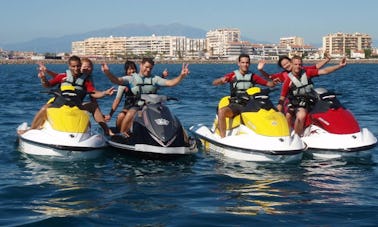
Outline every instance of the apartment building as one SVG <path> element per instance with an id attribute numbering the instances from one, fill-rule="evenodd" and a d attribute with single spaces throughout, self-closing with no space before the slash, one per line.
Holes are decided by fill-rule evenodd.
<path id="1" fill-rule="evenodd" d="M 279 45 L 284 46 L 291 46 L 293 45 L 302 46 L 306 45 L 304 43 L 304 39 L 301 37 L 294 36 L 292 37 L 286 37 L 280 38 L 280 40 Z"/>
<path id="2" fill-rule="evenodd" d="M 89 38 L 82 41 L 72 42 L 72 54 L 80 56 L 84 56 L 96 58 L 97 57 L 111 57 L 113 58 L 119 56 L 124 56 L 126 52 L 126 37 L 115 37 L 109 36 L 111 37 L 101 37 Z"/>
<path id="3" fill-rule="evenodd" d="M 227 46 L 230 43 L 239 43 L 241 40 L 241 34 L 240 29 L 234 28 L 220 28 L 222 29 L 210 30 L 210 31 L 206 33 L 206 48 L 209 56 L 212 57 L 223 58 L 228 57 L 228 53 Z"/>
<path id="4" fill-rule="evenodd" d="M 370 35 L 358 33 L 351 34 L 343 33 L 336 33 L 332 34 L 329 34 L 323 37 L 323 50 L 328 52 L 334 57 L 339 57 L 344 56 L 351 52 L 351 51 L 356 52 L 361 51 L 372 48 L 372 38 Z"/>
<path id="5" fill-rule="evenodd" d="M 126 41 L 126 51 L 128 56 L 142 56 L 147 55 L 160 56 L 164 56 L 170 58 L 182 56 L 185 51 L 185 44 L 186 38 L 183 36 L 157 36 L 153 35 L 151 36 L 146 36 L 128 37 Z"/>
<path id="6" fill-rule="evenodd" d="M 89 38 L 83 41 L 77 41 L 72 43 L 72 54 L 80 56 L 84 56 L 96 58 L 99 57 L 122 57 L 131 58 L 145 56 L 154 56 L 160 58 L 172 59 L 181 58 L 189 58 L 198 57 L 205 49 L 205 39 L 192 39 L 181 36 L 157 36 L 153 35 L 151 36 L 121 37 L 111 37 Z"/>

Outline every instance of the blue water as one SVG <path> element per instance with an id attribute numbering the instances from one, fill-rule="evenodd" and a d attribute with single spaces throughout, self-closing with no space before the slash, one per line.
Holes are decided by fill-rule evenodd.
<path id="1" fill-rule="evenodd" d="M 372 157 L 367 159 L 347 160 L 317 160 L 306 157 L 298 164 L 261 164 L 236 162 L 202 151 L 188 158 L 168 161 L 158 160 L 147 160 L 119 153 L 109 148 L 99 159 L 69 163 L 41 161 L 23 154 L 17 150 L 16 127 L 23 121 L 31 122 L 34 114 L 48 98 L 46 94 L 41 94 L 41 86 L 36 74 L 36 65 L 0 65 L 0 106 L 1 127 L 0 151 L 0 226 L 177 226 L 364 226 L 376 226 L 378 222 L 378 148 L 374 148 Z M 181 101 L 168 104 L 186 127 L 199 123 L 211 124 L 218 99 L 229 92 L 228 86 L 218 87 L 211 86 L 212 80 L 235 69 L 235 65 L 190 65 L 191 74 L 176 88 L 164 88 L 159 92 L 178 97 Z M 377 113 L 378 109 L 377 101 L 378 65 L 371 64 L 351 64 L 339 71 L 313 80 L 316 85 L 334 89 L 341 94 L 340 99 L 355 115 L 362 127 L 368 127 L 377 137 L 378 133 Z M 95 65 L 95 86 L 100 90 L 113 86 Z M 180 65 L 156 65 L 154 70 L 157 74 L 167 67 L 171 76 L 180 72 Z M 108 113 L 114 97 L 107 97 L 99 101 L 103 112 Z M 50 69 L 60 72 L 65 71 L 66 65 L 47 65 Z M 122 75 L 122 65 L 111 65 L 112 72 Z M 278 68 L 274 65 L 267 65 L 267 71 L 277 72 Z M 274 102 L 277 102 L 278 89 L 273 95 Z"/>

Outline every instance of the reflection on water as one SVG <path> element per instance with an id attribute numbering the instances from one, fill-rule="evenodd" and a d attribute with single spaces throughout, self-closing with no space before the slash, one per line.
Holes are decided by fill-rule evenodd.
<path id="1" fill-rule="evenodd" d="M 223 158 L 217 168 L 217 172 L 232 178 L 228 183 L 225 183 L 224 189 L 231 195 L 233 200 L 238 201 L 232 205 L 234 206 L 228 206 L 223 209 L 229 213 L 244 215 L 271 214 L 287 214 L 291 212 L 283 207 L 292 203 L 291 198 L 301 192 L 300 191 L 285 188 L 285 184 L 290 184 L 296 181 L 301 181 L 297 179 L 302 177 L 301 170 L 298 171 L 298 165 L 278 164 L 259 164 L 251 162 L 236 162 L 226 158 Z"/>
<path id="2" fill-rule="evenodd" d="M 222 188 L 233 202 L 222 208 L 225 212 L 234 214 L 245 215 L 272 214 L 297 214 L 305 212 L 299 207 L 308 205 L 315 206 L 320 206 L 323 204 L 333 204 L 335 203 L 348 205 L 361 203 L 361 196 L 355 197 L 349 195 L 358 193 L 356 190 L 361 190 L 365 180 L 366 172 L 372 171 L 371 164 L 371 160 L 358 160 L 358 162 L 353 162 L 341 160 L 303 160 L 301 164 L 296 165 L 280 164 L 258 164 L 251 162 L 236 162 L 226 158 L 218 158 L 216 173 L 230 177 L 231 179 L 222 184 Z M 365 199 L 369 200 L 369 196 Z"/>
<path id="3" fill-rule="evenodd" d="M 304 181 L 308 183 L 311 188 L 311 194 L 313 199 L 308 202 L 322 204 L 331 204 L 336 202 L 340 204 L 351 205 L 360 203 L 361 198 L 350 196 L 356 194 L 360 190 L 364 188 L 364 183 L 367 179 L 367 173 L 371 172 L 373 162 L 369 159 L 349 159 L 345 160 L 339 159 L 333 160 L 308 160 L 303 162 L 302 165 L 306 171 L 304 175 Z"/>
<path id="4" fill-rule="evenodd" d="M 22 161 L 24 172 L 25 183 L 34 190 L 34 195 L 27 195 L 29 202 L 25 201 L 25 209 L 30 210 L 39 214 L 43 214 L 47 217 L 60 217 L 75 216 L 98 212 L 105 209 L 115 209 L 111 206 L 116 206 L 128 204 L 128 210 L 135 211 L 160 210 L 172 206 L 171 204 L 163 204 L 167 201 L 159 201 L 147 199 L 143 201 L 143 193 L 161 194 L 177 189 L 175 188 L 163 187 L 154 189 L 153 187 L 171 183 L 179 180 L 186 172 L 190 172 L 191 167 L 194 163 L 195 159 L 190 158 L 176 161 L 146 160 L 120 155 L 115 155 L 111 159 L 95 160 L 67 163 L 42 161 L 38 159 L 34 159 L 23 154 L 20 154 L 24 157 Z"/>
<path id="5" fill-rule="evenodd" d="M 99 209 L 98 204 L 102 204 L 94 197 L 89 197 L 85 195 L 89 193 L 93 194 L 98 193 L 98 189 L 95 187 L 91 187 L 92 182 L 98 178 L 98 176 L 91 166 L 84 162 L 64 163 L 43 161 L 31 158 L 25 156 L 25 159 L 23 159 L 25 179 L 25 183 L 34 188 L 34 193 L 25 207 L 25 209 L 31 210 L 35 212 L 43 214 L 49 217 L 61 217 L 82 215 L 93 212 Z M 87 181 L 83 181 L 83 179 L 88 179 Z"/>

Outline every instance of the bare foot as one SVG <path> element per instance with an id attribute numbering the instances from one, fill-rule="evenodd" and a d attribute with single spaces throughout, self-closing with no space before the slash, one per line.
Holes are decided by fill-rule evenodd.
<path id="1" fill-rule="evenodd" d="M 20 135 L 21 135 L 28 131 L 28 129 L 24 130 L 17 130 L 17 134 Z"/>

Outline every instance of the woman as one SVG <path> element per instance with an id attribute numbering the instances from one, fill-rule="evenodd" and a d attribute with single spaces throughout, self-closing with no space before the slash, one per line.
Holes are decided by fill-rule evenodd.
<path id="1" fill-rule="evenodd" d="M 135 101 L 129 96 L 133 96 L 128 86 L 119 85 L 118 87 L 117 94 L 113 102 L 111 110 L 109 114 L 105 116 L 105 121 L 109 121 L 121 102 L 123 94 L 125 94 L 125 98 L 126 98 L 124 106 L 122 110 L 118 115 L 116 121 L 116 127 L 119 131 L 121 128 L 121 126 L 127 112 L 129 108 L 133 105 L 133 101 Z M 134 73 L 135 73 L 137 68 L 135 62 L 127 60 L 124 65 L 125 74 L 126 76 L 130 76 Z"/>

